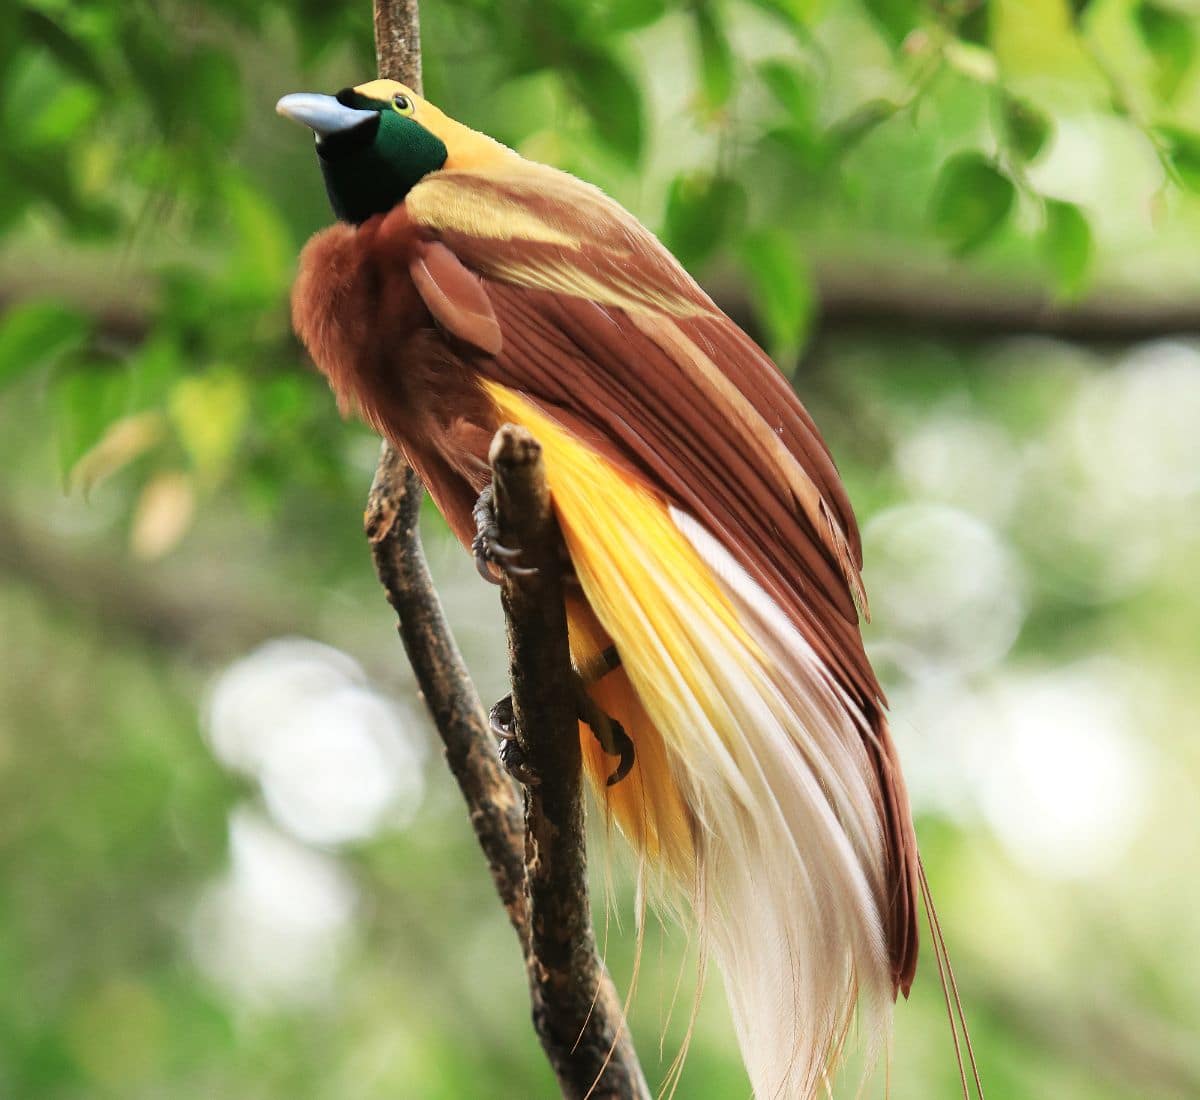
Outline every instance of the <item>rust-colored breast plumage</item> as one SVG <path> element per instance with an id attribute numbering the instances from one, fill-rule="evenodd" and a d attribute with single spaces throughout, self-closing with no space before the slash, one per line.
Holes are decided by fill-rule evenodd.
<path id="1" fill-rule="evenodd" d="M 422 253 L 418 237 L 402 206 L 387 216 L 374 218 L 358 228 L 339 223 L 316 235 L 304 249 L 293 293 L 293 320 L 297 332 L 331 385 L 343 411 L 354 411 L 406 453 L 459 539 L 468 545 L 474 532 L 471 513 L 477 494 L 488 481 L 487 450 L 497 425 L 495 410 L 478 385 L 478 375 L 465 364 L 419 292 L 409 269 Z"/>

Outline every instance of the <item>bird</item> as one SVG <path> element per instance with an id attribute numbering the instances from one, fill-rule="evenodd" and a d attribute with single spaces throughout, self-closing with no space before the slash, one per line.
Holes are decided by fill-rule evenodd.
<path id="1" fill-rule="evenodd" d="M 653 883 L 697 930 L 698 941 L 721 969 L 744 1063 L 757 1098 L 809 1098 L 830 1087 L 855 1022 L 870 1061 L 886 1046 L 897 996 L 910 994 L 918 956 L 918 900 L 926 890 L 908 797 L 882 689 L 865 652 L 860 621 L 867 613 L 860 532 L 830 451 L 786 376 L 635 217 L 595 186 L 521 154 L 448 116 L 406 85 L 381 78 L 331 94 L 295 93 L 279 99 L 277 113 L 310 127 L 335 223 L 317 233 L 302 250 L 291 302 L 294 328 L 346 413 L 356 413 L 406 455 L 458 540 L 486 570 L 521 567 L 488 533 L 489 443 L 502 424 L 523 425 L 539 443 L 572 577 L 565 596 L 572 661 L 595 719 L 579 726 L 584 765 L 601 807 L 637 852 Z"/>

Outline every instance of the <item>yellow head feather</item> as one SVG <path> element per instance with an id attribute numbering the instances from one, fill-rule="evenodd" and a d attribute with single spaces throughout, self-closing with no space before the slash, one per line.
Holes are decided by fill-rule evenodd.
<path id="1" fill-rule="evenodd" d="M 388 102 L 398 94 L 407 96 L 415 106 L 411 117 L 423 127 L 442 141 L 449 153 L 443 168 L 447 170 L 483 170 L 502 166 L 514 159 L 519 159 L 517 154 L 501 143 L 452 119 L 427 100 L 397 81 L 378 79 L 354 87 L 354 92 L 372 99 Z"/>

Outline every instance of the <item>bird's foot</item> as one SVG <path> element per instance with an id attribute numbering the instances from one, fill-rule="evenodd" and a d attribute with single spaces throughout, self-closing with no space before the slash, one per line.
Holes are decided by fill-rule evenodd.
<path id="1" fill-rule="evenodd" d="M 521 550 L 502 545 L 499 540 L 500 533 L 496 520 L 493 488 L 489 485 L 481 491 L 473 510 L 476 532 L 472 545 L 477 571 L 488 583 L 499 584 L 503 582 L 494 569 L 512 576 L 536 576 L 537 569 L 516 564 L 521 555 Z"/>
<path id="2" fill-rule="evenodd" d="M 591 730 L 605 753 L 620 758 L 617 766 L 606 780 L 606 786 L 614 786 L 627 776 L 635 763 L 636 756 L 634 743 L 620 723 L 605 713 L 588 694 L 584 686 L 580 683 L 579 698 L 579 717 Z"/>
<path id="3" fill-rule="evenodd" d="M 515 719 L 513 708 L 512 696 L 508 695 L 493 705 L 489 712 L 489 723 L 492 731 L 499 741 L 499 756 L 502 764 L 512 777 L 525 786 L 533 786 L 539 783 L 540 779 L 531 768 L 525 753 L 516 736 Z"/>

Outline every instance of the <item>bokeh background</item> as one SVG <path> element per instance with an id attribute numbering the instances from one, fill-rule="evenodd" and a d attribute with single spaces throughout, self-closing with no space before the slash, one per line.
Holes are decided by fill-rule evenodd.
<path id="1" fill-rule="evenodd" d="M 728 311 L 773 351 L 826 432 L 865 527 L 872 651 L 889 689 L 926 858 L 992 1099 L 1200 1097 L 1200 676 L 1200 16 L 1192 0 L 426 0 L 423 13 L 427 92 L 452 114 L 537 157 L 599 182 L 661 233 Z M 299 247 L 329 217 L 308 136 L 272 114 L 279 94 L 354 84 L 373 72 L 369 5 L 324 2 L 3 0 L 0 25 L 0 1096 L 39 1100 L 90 1098 L 539 1098 L 554 1090 L 529 1024 L 520 958 L 407 672 L 359 527 L 378 444 L 362 426 L 345 422 L 290 333 L 286 301 Z M 695 971 L 679 935 L 650 926 L 631 1021 L 650 1078 L 660 1080 L 685 1030 Z M 505 692 L 498 602 L 430 512 L 426 539 L 446 603 L 486 699 Z M 895 1100 L 955 1096 L 958 1077 L 929 952 L 911 1002 L 899 1008 L 890 1079 Z M 680 1097 L 748 1096 L 716 976 L 706 989 Z M 633 968 L 632 885 L 625 861 L 594 848 L 598 926 L 622 990 Z"/>

